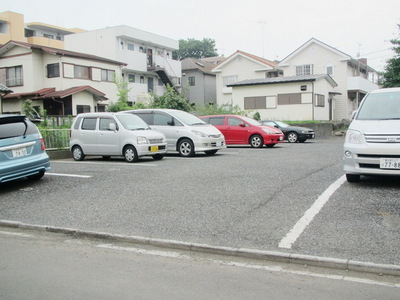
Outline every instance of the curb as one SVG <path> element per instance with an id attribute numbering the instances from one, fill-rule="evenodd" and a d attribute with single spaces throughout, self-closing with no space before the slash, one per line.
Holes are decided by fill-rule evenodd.
<path id="1" fill-rule="evenodd" d="M 346 259 L 330 258 L 273 251 L 267 251 L 243 248 L 223 247 L 204 244 L 162 239 L 149 238 L 137 236 L 131 236 L 90 231 L 86 231 L 74 229 L 40 225 L 33 225 L 12 221 L 0 220 L 0 227 L 18 228 L 23 229 L 45 231 L 54 233 L 58 233 L 80 237 L 111 240 L 114 241 L 153 246 L 156 247 L 199 252 L 213 254 L 230 256 L 253 259 L 296 264 L 352 271 L 372 273 L 382 275 L 400 276 L 400 265 L 380 264 L 371 263 Z"/>

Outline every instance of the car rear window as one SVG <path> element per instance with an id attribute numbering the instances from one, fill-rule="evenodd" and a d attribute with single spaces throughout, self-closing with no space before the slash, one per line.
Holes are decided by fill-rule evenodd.
<path id="1" fill-rule="evenodd" d="M 26 123 L 22 122 L 19 122 L 5 123 L 0 124 L 0 139 L 3 139 L 15 137 L 26 135 L 39 133 L 38 129 L 37 128 L 34 124 L 27 120 Z"/>

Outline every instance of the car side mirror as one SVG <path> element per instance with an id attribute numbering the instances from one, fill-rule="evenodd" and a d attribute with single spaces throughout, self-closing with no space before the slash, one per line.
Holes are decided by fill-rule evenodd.
<path id="1" fill-rule="evenodd" d="M 175 124 L 173 120 L 169 121 L 166 123 L 170 126 L 174 126 Z"/>
<path id="2" fill-rule="evenodd" d="M 245 124 L 244 123 L 240 123 L 239 126 L 241 127 L 245 127 Z"/>

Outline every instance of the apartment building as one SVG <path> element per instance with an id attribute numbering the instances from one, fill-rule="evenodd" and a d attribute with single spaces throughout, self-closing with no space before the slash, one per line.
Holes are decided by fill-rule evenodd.
<path id="1" fill-rule="evenodd" d="M 122 70 L 122 77 L 129 82 L 129 101 L 133 103 L 147 101 L 151 92 L 161 96 L 166 90 L 168 84 L 178 91 L 181 87 L 181 62 L 172 59 L 172 51 L 179 49 L 179 42 L 175 40 L 128 26 L 122 25 L 90 31 L 65 36 L 65 44 L 67 49 L 91 54 L 126 63 Z"/>

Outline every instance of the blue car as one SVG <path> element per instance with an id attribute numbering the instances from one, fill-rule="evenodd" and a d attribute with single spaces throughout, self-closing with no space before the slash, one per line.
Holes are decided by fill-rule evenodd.
<path id="1" fill-rule="evenodd" d="M 6 182 L 26 177 L 31 180 L 37 180 L 43 177 L 46 171 L 50 170 L 50 160 L 45 150 L 44 141 L 37 127 L 23 115 L 0 115 L 0 183 Z"/>

